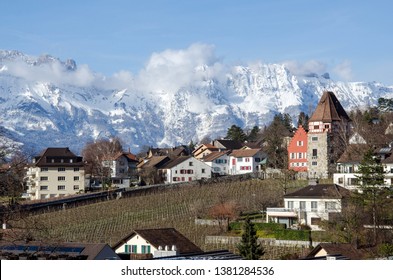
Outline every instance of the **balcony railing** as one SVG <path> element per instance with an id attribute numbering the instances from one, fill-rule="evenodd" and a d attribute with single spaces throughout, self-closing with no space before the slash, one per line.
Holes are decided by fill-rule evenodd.
<path id="1" fill-rule="evenodd" d="M 295 209 L 285 208 L 267 208 L 267 212 L 295 212 Z"/>

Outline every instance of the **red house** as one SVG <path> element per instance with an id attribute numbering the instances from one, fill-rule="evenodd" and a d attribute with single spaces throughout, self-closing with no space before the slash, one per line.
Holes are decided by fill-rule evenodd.
<path id="1" fill-rule="evenodd" d="M 299 172 L 308 172 L 307 163 L 307 147 L 308 139 L 306 130 L 300 125 L 291 140 L 287 148 L 288 152 L 288 169 L 290 169 Z"/>

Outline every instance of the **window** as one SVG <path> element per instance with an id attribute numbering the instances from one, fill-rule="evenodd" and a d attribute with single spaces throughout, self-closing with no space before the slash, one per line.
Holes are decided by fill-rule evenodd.
<path id="1" fill-rule="evenodd" d="M 189 162 L 189 166 L 193 166 L 193 162 Z"/>
<path id="2" fill-rule="evenodd" d="M 79 185 L 74 185 L 73 188 L 75 190 L 79 190 Z"/>
<path id="3" fill-rule="evenodd" d="M 316 212 L 317 210 L 317 203 L 318 205 L 317 201 L 311 201 L 311 210 L 312 212 Z"/>
<path id="4" fill-rule="evenodd" d="M 297 146 L 303 146 L 303 141 L 297 141 Z"/>
<path id="5" fill-rule="evenodd" d="M 318 154 L 318 153 L 317 149 L 313 149 L 312 152 L 312 159 L 316 159 Z"/>
<path id="6" fill-rule="evenodd" d="M 151 251 L 150 245 L 142 245 L 141 248 L 142 254 L 149 254 Z"/>
<path id="7" fill-rule="evenodd" d="M 48 186 L 40 186 L 40 190 L 48 190 Z"/>
<path id="8" fill-rule="evenodd" d="M 40 176 L 40 181 L 48 181 L 48 177 L 46 176 L 42 176 L 41 178 Z"/>
<path id="9" fill-rule="evenodd" d="M 238 163 L 239 162 L 243 162 L 243 158 L 237 158 Z"/>
<path id="10" fill-rule="evenodd" d="M 137 253 L 137 245 L 125 245 L 125 253 Z"/>
<path id="11" fill-rule="evenodd" d="M 74 181 L 79 181 L 79 176 L 74 176 Z"/>
<path id="12" fill-rule="evenodd" d="M 313 141 L 318 141 L 318 137 L 316 136 L 314 136 L 310 139 Z"/>
<path id="13" fill-rule="evenodd" d="M 58 176 L 58 181 L 65 181 L 65 176 Z"/>
<path id="14" fill-rule="evenodd" d="M 303 153 L 298 153 L 298 158 L 301 159 L 303 158 Z"/>
<path id="15" fill-rule="evenodd" d="M 64 172 L 65 170 L 65 168 L 63 167 L 59 167 L 58 170 L 58 172 Z"/>
<path id="16" fill-rule="evenodd" d="M 335 210 L 336 208 L 336 202 L 334 201 L 327 201 L 329 202 L 325 202 L 325 209 L 328 210 Z"/>
<path id="17" fill-rule="evenodd" d="M 250 162 L 250 158 L 245 158 L 245 162 Z"/>
<path id="18" fill-rule="evenodd" d="M 58 185 L 58 190 L 65 190 L 65 185 Z"/>
<path id="19" fill-rule="evenodd" d="M 293 209 L 294 207 L 294 202 L 293 201 L 289 201 L 287 202 L 288 206 L 289 209 Z"/>
<path id="20" fill-rule="evenodd" d="M 304 201 L 300 201 L 300 208 L 301 210 L 305 210 L 306 208 L 306 202 Z"/>
<path id="21" fill-rule="evenodd" d="M 314 125 L 314 129 L 319 129 L 319 125 Z"/>
<path id="22" fill-rule="evenodd" d="M 317 166 L 317 162 L 313 161 L 312 164 L 313 166 Z"/>
<path id="23" fill-rule="evenodd" d="M 329 129 L 329 124 L 325 124 L 325 129 Z"/>
<path id="24" fill-rule="evenodd" d="M 190 170 L 187 170 L 187 174 L 193 174 L 193 170 L 192 169 L 188 169 Z"/>
<path id="25" fill-rule="evenodd" d="M 357 178 L 348 178 L 348 185 L 360 185 L 359 183 L 359 179 Z"/>
<path id="26" fill-rule="evenodd" d="M 311 218 L 311 225 L 319 225 L 321 222 L 321 218 L 317 218 L 313 217 L 315 218 Z"/>
<path id="27" fill-rule="evenodd" d="M 201 173 L 205 173 L 205 169 L 203 169 L 202 168 Z"/>
<path id="28" fill-rule="evenodd" d="M 255 158 L 255 162 L 260 162 L 262 160 L 259 158 Z"/>
<path id="29" fill-rule="evenodd" d="M 48 170 L 48 168 L 46 167 L 41 167 L 40 170 L 42 172 L 47 172 Z"/>
<path id="30" fill-rule="evenodd" d="M 79 172 L 79 167 L 75 167 L 74 170 L 74 172 Z"/>

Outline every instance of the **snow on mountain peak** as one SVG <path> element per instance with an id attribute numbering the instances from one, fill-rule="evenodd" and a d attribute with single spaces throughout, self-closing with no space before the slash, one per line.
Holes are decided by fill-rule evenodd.
<path id="1" fill-rule="evenodd" d="M 302 75 L 294 75 L 286 65 L 257 63 L 249 65 L 226 66 L 219 62 L 208 48 L 190 48 L 186 52 L 175 54 L 169 51 L 152 57 L 147 67 L 136 76 L 121 72 L 110 78 L 103 77 L 90 71 L 87 66 L 77 66 L 74 60 L 61 61 L 49 55 L 32 57 L 16 51 L 0 51 L 0 93 L 1 125 L 7 132 L 7 136 L 37 150 L 50 146 L 68 146 L 78 152 L 87 142 L 101 137 L 118 136 L 123 140 L 125 145 L 136 151 L 143 145 L 155 146 L 185 144 L 192 140 L 196 142 L 206 136 L 213 138 L 225 136 L 228 128 L 234 124 L 244 128 L 250 128 L 256 125 L 261 127 L 270 122 L 276 113 L 289 113 L 295 121 L 301 111 L 311 114 L 324 90 L 332 90 L 346 109 L 375 104 L 379 96 L 393 97 L 393 87 L 387 87 L 375 82 L 348 83 L 331 81 L 328 72 L 321 75 L 305 71 Z M 199 57 L 192 64 L 187 57 Z M 206 50 L 201 54 L 200 49 Z"/>

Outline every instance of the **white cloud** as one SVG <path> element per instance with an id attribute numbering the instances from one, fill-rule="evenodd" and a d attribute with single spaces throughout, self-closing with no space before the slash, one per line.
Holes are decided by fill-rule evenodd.
<path id="1" fill-rule="evenodd" d="M 286 61 L 282 62 L 290 71 L 292 74 L 297 75 L 305 75 L 313 73 L 315 73 L 319 75 L 326 73 L 328 68 L 326 64 L 320 61 L 315 60 L 305 61 L 307 62 L 302 62 L 291 60 L 293 61 Z"/>
<path id="2" fill-rule="evenodd" d="M 17 77 L 23 78 L 30 81 L 38 81 L 54 83 L 68 84 L 78 86 L 89 86 L 93 84 L 98 77 L 89 69 L 87 65 L 83 65 L 79 66 L 76 70 L 72 71 L 67 71 L 64 65 L 63 65 L 58 61 L 52 61 L 49 63 L 44 63 L 39 65 L 33 66 L 23 61 L 16 60 L 18 61 L 13 61 L 7 62 L 7 72 Z"/>
<path id="3" fill-rule="evenodd" d="M 151 92 L 161 92 L 159 91 L 173 92 L 187 85 L 202 81 L 206 76 L 210 77 L 217 74 L 222 71 L 222 65 L 214 53 L 214 47 L 210 45 L 200 44 L 192 44 L 189 48 L 182 50 L 168 50 L 158 53 L 153 53 L 143 70 L 138 74 L 136 81 L 136 87 Z"/>
<path id="4" fill-rule="evenodd" d="M 351 64 L 352 63 L 348 60 L 344 60 L 344 61 L 334 67 L 333 72 L 341 79 L 345 81 L 351 81 L 353 78 L 353 74 Z"/>

